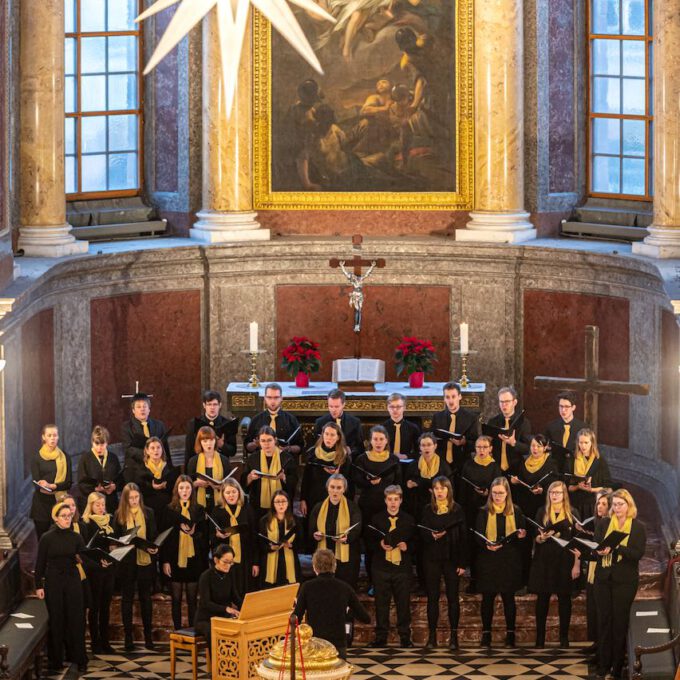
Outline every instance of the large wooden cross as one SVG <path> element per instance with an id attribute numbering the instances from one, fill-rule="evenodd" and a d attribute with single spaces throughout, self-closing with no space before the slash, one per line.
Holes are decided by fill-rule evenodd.
<path id="1" fill-rule="evenodd" d="M 125 394 L 121 395 L 122 400 L 123 399 L 127 398 L 131 398 L 138 394 L 139 394 L 139 380 L 135 381 L 135 388 L 133 394 Z M 153 397 L 153 394 L 147 394 L 148 397 Z"/>
<path id="2" fill-rule="evenodd" d="M 360 256 L 363 238 L 360 234 L 352 235 L 352 249 L 355 254 L 352 259 L 330 258 L 329 265 L 333 268 L 342 268 L 345 275 L 353 287 L 353 291 L 350 294 L 350 304 L 355 310 L 355 321 L 354 325 L 355 337 L 355 358 L 361 358 L 361 310 L 363 303 L 363 282 L 368 276 L 374 267 L 385 268 L 385 259 L 381 258 L 365 259 Z M 353 266 L 353 271 L 350 275 L 344 267 L 345 264 Z M 362 277 L 362 269 L 365 265 L 371 268 Z"/>
<path id="3" fill-rule="evenodd" d="M 650 391 L 649 384 L 604 380 L 599 378 L 599 327 L 587 325 L 585 329 L 586 340 L 585 345 L 585 378 L 570 378 L 543 376 L 534 376 L 534 386 L 538 388 L 572 390 L 584 393 L 584 419 L 597 434 L 598 422 L 598 398 L 600 394 L 633 395 L 648 396 Z"/>

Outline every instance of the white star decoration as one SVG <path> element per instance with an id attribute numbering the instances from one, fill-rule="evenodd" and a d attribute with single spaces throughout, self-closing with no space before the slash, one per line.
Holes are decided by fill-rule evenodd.
<path id="1" fill-rule="evenodd" d="M 227 116 L 231 114 L 237 83 L 238 66 L 251 3 L 260 11 L 291 45 L 318 73 L 323 74 L 321 66 L 294 14 L 285 0 L 182 0 L 144 71 L 146 76 L 210 10 L 216 8 Z M 312 0 L 288 0 L 293 4 L 317 16 L 334 23 L 335 19 Z M 135 20 L 141 21 L 175 4 L 180 0 L 158 0 Z"/>

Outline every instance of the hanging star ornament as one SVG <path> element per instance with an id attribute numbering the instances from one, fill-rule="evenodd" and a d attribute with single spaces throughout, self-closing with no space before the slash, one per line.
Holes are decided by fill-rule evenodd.
<path id="1" fill-rule="evenodd" d="M 216 12 L 222 65 L 222 74 L 226 104 L 227 117 L 231 115 L 237 84 L 238 67 L 251 4 L 262 13 L 290 44 L 319 74 L 323 74 L 322 68 L 297 19 L 285 0 L 182 0 L 144 70 L 144 75 L 148 74 L 180 41 L 203 18 L 214 8 Z M 335 19 L 312 0 L 288 0 L 293 4 L 316 16 L 334 23 Z M 175 4 L 181 0 L 157 0 L 153 5 L 139 15 L 135 21 L 140 22 Z"/>

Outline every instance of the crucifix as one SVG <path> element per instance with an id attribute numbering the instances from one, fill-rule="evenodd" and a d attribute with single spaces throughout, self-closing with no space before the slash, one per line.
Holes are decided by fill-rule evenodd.
<path id="1" fill-rule="evenodd" d="M 351 260 L 342 260 L 335 258 L 329 259 L 329 265 L 333 268 L 340 268 L 352 287 L 352 291 L 349 294 L 349 306 L 354 309 L 355 356 L 355 358 L 361 358 L 361 331 L 362 311 L 364 299 L 363 284 L 375 268 L 385 268 L 385 262 L 384 258 L 364 259 L 360 255 L 363 238 L 359 233 L 352 236 L 352 249 L 355 254 Z M 369 266 L 368 270 L 362 274 L 362 266 Z M 351 265 L 354 270 L 348 271 L 345 264 Z"/>
<path id="2" fill-rule="evenodd" d="M 560 389 L 568 389 L 584 393 L 584 419 L 597 433 L 598 423 L 598 398 L 600 394 L 635 395 L 648 396 L 650 389 L 649 384 L 604 380 L 599 378 L 599 327 L 588 325 L 585 329 L 586 340 L 585 345 L 585 378 L 570 378 L 539 376 L 534 376 L 534 386 L 539 388 Z"/>
<path id="3" fill-rule="evenodd" d="M 139 380 L 135 381 L 135 388 L 133 394 L 125 394 L 121 395 L 121 398 L 131 398 L 138 394 L 139 394 Z M 153 397 L 153 395 L 151 394 L 147 394 L 148 397 Z"/>

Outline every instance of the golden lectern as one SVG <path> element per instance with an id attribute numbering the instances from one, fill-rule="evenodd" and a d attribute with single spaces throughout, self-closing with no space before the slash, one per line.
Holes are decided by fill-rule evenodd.
<path id="1" fill-rule="evenodd" d="M 212 617 L 211 646 L 213 655 L 212 662 L 212 680 L 250 680 L 258 678 L 256 670 L 260 662 L 267 657 L 272 646 L 284 637 L 288 621 L 292 611 L 299 584 L 295 584 L 246 594 L 238 619 L 232 619 L 217 617 Z"/>

